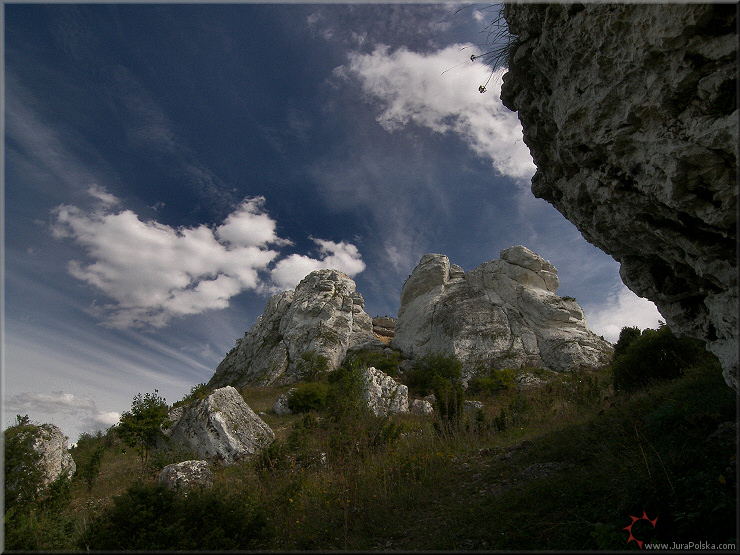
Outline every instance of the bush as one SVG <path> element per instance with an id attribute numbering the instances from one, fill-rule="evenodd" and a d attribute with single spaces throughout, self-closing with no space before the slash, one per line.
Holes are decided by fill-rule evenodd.
<path id="1" fill-rule="evenodd" d="M 625 353 L 632 342 L 641 336 L 641 332 L 639 328 L 635 327 L 624 327 L 620 332 L 619 338 L 615 346 L 613 356 L 614 361 L 617 357 Z"/>
<path id="2" fill-rule="evenodd" d="M 418 359 L 415 363 L 414 368 L 410 370 L 406 373 L 407 379 L 407 384 L 411 393 L 419 396 L 423 396 L 433 391 L 433 386 L 435 375 L 452 382 L 459 381 L 462 375 L 462 363 L 454 356 L 449 356 L 442 354 L 428 354 Z"/>
<path id="3" fill-rule="evenodd" d="M 398 376 L 398 369 L 402 359 L 401 354 L 396 351 L 389 351 L 360 350 L 351 353 L 347 358 L 347 364 L 356 364 L 362 367 L 373 367 L 392 377 Z"/>
<path id="4" fill-rule="evenodd" d="M 673 335 L 669 327 L 662 325 L 659 330 L 645 329 L 639 337 L 628 338 L 635 335 L 633 331 L 626 332 L 626 327 L 620 334 L 620 342 L 624 337 L 627 345 L 614 360 L 611 366 L 615 390 L 634 391 L 643 387 L 656 380 L 665 380 L 677 378 L 687 369 L 715 357 L 706 351 L 704 343 L 700 340 L 684 338 L 680 339 Z"/>
<path id="5" fill-rule="evenodd" d="M 468 386 L 468 393 L 473 394 L 478 394 L 492 396 L 501 391 L 506 391 L 510 390 L 514 387 L 517 374 L 516 370 L 508 368 L 502 369 L 491 369 L 489 375 L 471 379 Z"/>
<path id="6" fill-rule="evenodd" d="M 165 424 L 168 416 L 168 406 L 164 398 L 160 397 L 156 388 L 153 393 L 148 393 L 143 396 L 139 393 L 133 400 L 131 411 L 124 412 L 116 429 L 117 434 L 126 445 L 136 448 L 141 458 L 143 472 L 150 451 L 155 447 L 157 438 L 162 435 L 159 427 Z"/>
<path id="7" fill-rule="evenodd" d="M 113 506 L 93 520 L 87 533 L 83 535 L 79 547 L 94 550 L 192 550 L 196 549 L 219 550 L 247 550 L 261 547 L 269 535 L 265 515 L 249 500 L 242 495 L 230 494 L 218 488 L 190 491 L 187 496 L 178 495 L 162 486 L 136 483 L 123 494 L 113 498 Z"/>
<path id="8" fill-rule="evenodd" d="M 320 382 L 310 382 L 298 385 L 288 398 L 288 406 L 294 413 L 302 413 L 312 411 L 322 411 L 326 406 L 329 389 L 328 385 Z"/>
<path id="9" fill-rule="evenodd" d="M 205 383 L 200 383 L 200 384 L 193 386 L 188 394 L 181 400 L 174 403 L 172 408 L 174 408 L 187 405 L 193 402 L 206 398 L 211 393 L 212 389 L 208 387 Z"/>
<path id="10" fill-rule="evenodd" d="M 322 378 L 329 370 L 329 359 L 322 355 L 318 355 L 315 351 L 311 350 L 303 353 L 296 365 L 298 371 L 301 379 L 308 381 L 316 381 Z"/>
<path id="11" fill-rule="evenodd" d="M 43 484 L 43 471 L 40 465 L 41 455 L 32 448 L 40 431 L 39 426 L 30 423 L 28 416 L 22 417 L 19 414 L 16 418 L 16 425 L 8 428 L 4 433 L 5 505 L 6 512 L 16 506 L 27 507 L 37 499 Z"/>

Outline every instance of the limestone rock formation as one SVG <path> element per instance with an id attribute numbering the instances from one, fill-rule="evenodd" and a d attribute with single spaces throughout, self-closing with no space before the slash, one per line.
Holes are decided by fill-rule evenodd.
<path id="1" fill-rule="evenodd" d="M 60 475 L 66 473 L 67 477 L 71 479 L 76 470 L 76 465 L 68 449 L 67 439 L 56 425 L 48 423 L 38 426 L 38 432 L 33 445 L 33 449 L 42 455 L 39 464 L 42 468 L 44 476 L 43 481 L 44 486 L 48 485 L 55 481 Z"/>
<path id="2" fill-rule="evenodd" d="M 225 464 L 231 464 L 244 458 L 258 453 L 273 441 L 274 433 L 267 424 L 260 419 L 244 401 L 239 393 L 230 385 L 214 391 L 207 397 L 196 402 L 185 408 L 177 422 L 165 431 L 174 446 L 183 445 L 191 449 L 204 459 L 217 460 Z"/>
<path id="3" fill-rule="evenodd" d="M 301 380 L 299 361 L 303 354 L 312 351 L 328 359 L 329 370 L 334 370 L 342 364 L 348 350 L 366 344 L 379 343 L 373 335 L 371 318 L 363 311 L 364 299 L 356 289 L 354 281 L 340 271 L 322 269 L 311 273 L 303 279 L 293 291 L 287 291 L 272 297 L 268 302 L 264 312 L 252 327 L 218 366 L 214 375 L 208 383 L 209 387 L 256 385 L 281 385 Z"/>
<path id="4" fill-rule="evenodd" d="M 409 411 L 414 414 L 424 415 L 424 416 L 432 414 L 434 410 L 432 404 L 428 400 L 422 399 L 412 399 L 409 404 Z"/>
<path id="5" fill-rule="evenodd" d="M 276 399 L 273 410 L 276 415 L 280 416 L 292 414 L 292 411 L 289 406 L 289 399 L 293 392 L 297 390 L 296 388 L 291 388 L 288 392 L 281 395 Z"/>
<path id="6" fill-rule="evenodd" d="M 462 362 L 464 378 L 468 379 L 481 369 L 500 368 L 545 367 L 559 372 L 581 367 L 597 367 L 609 361 L 613 350 L 609 343 L 592 333 L 587 327 L 582 310 L 574 300 L 555 295 L 559 284 L 556 269 L 548 262 L 521 245 L 501 250 L 501 259 L 488 262 L 469 272 L 450 264 L 446 255 L 426 254 L 402 287 L 401 305 L 392 346 L 413 358 L 435 353 L 453 354 Z"/>
<path id="7" fill-rule="evenodd" d="M 374 317 L 372 320 L 372 325 L 373 333 L 376 338 L 377 339 L 385 344 L 390 344 L 393 339 L 396 321 L 394 318 L 386 317 Z"/>
<path id="8" fill-rule="evenodd" d="M 399 384 L 391 377 L 374 367 L 370 367 L 363 370 L 363 378 L 364 382 L 363 391 L 363 396 L 366 400 L 370 408 L 376 416 L 387 416 L 388 414 L 403 413 L 409 412 L 409 408 L 408 389 L 406 385 Z"/>
<path id="9" fill-rule="evenodd" d="M 722 362 L 725 381 L 738 391 L 737 186 L 738 122 L 736 96 L 738 35 L 735 4 L 522 4 L 509 4 L 504 11 L 509 29 L 515 36 L 500 98 L 506 106 L 518 113 L 537 171 L 532 180 L 532 193 L 554 205 L 590 241 L 620 262 L 623 282 L 636 293 L 653 301 L 674 333 L 702 338 Z"/>
<path id="10" fill-rule="evenodd" d="M 213 483 L 213 474 L 207 461 L 201 460 L 192 460 L 168 465 L 164 467 L 158 476 L 158 483 L 166 487 L 171 490 L 187 492 L 187 490 L 197 487 L 210 487 Z"/>

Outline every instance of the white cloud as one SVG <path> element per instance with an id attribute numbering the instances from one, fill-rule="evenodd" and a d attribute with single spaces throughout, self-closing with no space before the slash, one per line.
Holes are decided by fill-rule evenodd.
<path id="1" fill-rule="evenodd" d="M 174 228 L 154 221 L 143 222 L 131 210 L 111 211 L 115 198 L 99 188 L 91 188 L 90 194 L 105 203 L 103 208 L 88 213 L 75 206 L 62 205 L 55 208 L 52 232 L 55 238 L 70 238 L 85 249 L 93 262 L 86 265 L 76 260 L 69 262 L 68 269 L 71 275 L 93 286 L 116 302 L 92 308 L 104 318 L 107 325 L 119 329 L 143 326 L 164 327 L 172 318 L 227 307 L 231 298 L 244 290 L 271 291 L 287 286 L 292 287 L 310 271 L 320 268 L 333 268 L 355 275 L 366 268 L 355 245 L 313 239 L 319 247 L 319 259 L 294 254 L 279 262 L 272 272 L 273 285 L 263 283 L 259 273 L 267 270 L 280 253 L 267 247 L 292 244 L 276 235 L 276 222 L 263 211 L 264 197 L 245 199 L 215 230 L 206 226 Z"/>
<path id="2" fill-rule="evenodd" d="M 470 61 L 470 54 L 478 56 L 483 53 L 471 44 L 456 44 L 429 54 L 423 54 L 412 52 L 403 47 L 391 52 L 388 46 L 379 46 L 370 54 L 350 53 L 348 65 L 335 68 L 335 75 L 346 78 L 354 76 L 358 78 L 365 93 L 371 98 L 380 102 L 384 109 L 376 120 L 388 131 L 393 133 L 411 122 L 439 133 L 453 132 L 460 136 L 475 153 L 491 160 L 495 169 L 502 174 L 527 183 L 536 170 L 528 149 L 522 139 L 522 130 L 516 114 L 504 107 L 499 98 L 502 74 L 507 71 L 503 67 L 491 75 L 491 69 L 480 61 Z M 484 94 L 479 93 L 478 86 L 487 82 L 488 92 Z"/>
<path id="3" fill-rule="evenodd" d="M 592 308 L 584 307 L 587 323 L 590 329 L 595 333 L 614 343 L 618 340 L 621 329 L 626 326 L 637 327 L 642 330 L 649 328 L 657 329 L 659 326 L 658 322 L 664 320 L 653 302 L 639 297 L 625 286 L 621 285 L 618 291 L 607 296 L 603 304 Z"/>
<path id="4" fill-rule="evenodd" d="M 344 242 L 338 243 L 312 238 L 319 248 L 319 259 L 297 254 L 293 254 L 277 263 L 271 273 L 272 284 L 270 291 L 274 293 L 294 288 L 306 275 L 313 271 L 321 269 L 334 269 L 343 272 L 352 277 L 361 272 L 365 269 L 365 264 L 361 259 L 360 253 L 354 245 Z"/>
<path id="5" fill-rule="evenodd" d="M 231 214 L 225 219 L 223 224 L 216 228 L 216 235 L 221 241 L 225 241 L 235 246 L 247 247 L 252 246 L 259 247 L 268 244 L 283 245 L 290 244 L 289 241 L 279 238 L 276 233 L 276 224 L 262 209 L 265 201 L 265 197 L 257 197 L 243 203 Z"/>
<path id="6" fill-rule="evenodd" d="M 75 397 L 74 394 L 58 391 L 51 394 L 39 393 L 20 393 L 10 397 L 5 400 L 6 408 L 18 413 L 27 413 L 31 414 L 38 412 L 51 414 L 55 413 L 66 414 L 78 414 L 82 412 L 96 412 L 95 404 L 91 399 Z"/>

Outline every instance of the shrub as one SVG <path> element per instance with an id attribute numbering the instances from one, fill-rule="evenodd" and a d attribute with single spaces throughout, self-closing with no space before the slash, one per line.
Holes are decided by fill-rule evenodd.
<path id="1" fill-rule="evenodd" d="M 212 389 L 208 387 L 205 383 L 200 383 L 200 384 L 193 386 L 190 391 L 182 400 L 178 401 L 173 404 L 173 408 L 182 406 L 187 405 L 195 401 L 203 399 L 207 397 L 211 393 Z"/>
<path id="2" fill-rule="evenodd" d="M 508 368 L 502 369 L 491 369 L 489 375 L 476 378 L 470 381 L 468 387 L 468 393 L 473 394 L 479 394 L 493 396 L 501 391 L 507 391 L 513 388 L 515 384 L 515 379 L 518 371 Z"/>
<path id="3" fill-rule="evenodd" d="M 312 411 L 322 411 L 326 406 L 329 389 L 328 384 L 317 382 L 310 382 L 298 385 L 288 398 L 288 406 L 293 412 L 300 413 Z"/>
<path id="4" fill-rule="evenodd" d="M 456 357 L 442 354 L 429 354 L 420 358 L 416 361 L 413 369 L 410 370 L 406 373 L 408 389 L 414 394 L 421 396 L 426 395 L 433 390 L 433 384 L 435 376 L 451 381 L 459 381 L 462 374 L 462 365 Z"/>
<path id="5" fill-rule="evenodd" d="M 632 391 L 639 389 L 656 380 L 674 379 L 682 375 L 685 370 L 702 362 L 715 357 L 706 351 L 704 343 L 700 340 L 675 337 L 668 326 L 662 325 L 659 330 L 645 329 L 639 337 L 635 337 L 628 342 L 626 348 L 616 357 L 611 366 L 615 390 Z M 633 331 L 627 332 L 623 329 L 620 338 L 634 335 Z"/>
<path id="6" fill-rule="evenodd" d="M 252 501 L 242 495 L 230 494 L 218 488 L 190 491 L 187 496 L 178 495 L 162 486 L 136 483 L 123 494 L 113 498 L 113 506 L 93 520 L 89 530 L 82 537 L 79 547 L 95 550 L 191 550 L 196 549 L 219 550 L 246 550 L 261 547 L 269 535 L 266 518 L 262 511 L 257 509 Z"/>
<path id="7" fill-rule="evenodd" d="M 628 348 L 633 341 L 641 336 L 641 332 L 639 328 L 635 327 L 623 327 L 620 333 L 619 338 L 614 348 L 613 359 L 614 360 L 619 356 L 625 353 Z"/>
<path id="8" fill-rule="evenodd" d="M 396 351 L 377 351 L 364 349 L 352 353 L 346 358 L 349 364 L 355 363 L 362 367 L 374 367 L 379 370 L 392 377 L 398 376 L 398 369 L 402 359 L 401 354 Z"/>
<path id="9" fill-rule="evenodd" d="M 296 365 L 299 374 L 303 380 L 312 381 L 318 380 L 329 371 L 329 359 L 322 355 L 318 355 L 315 351 L 311 350 L 303 353 Z"/>
<path id="10" fill-rule="evenodd" d="M 160 397 L 156 388 L 153 393 L 148 393 L 143 396 L 139 393 L 133 400 L 131 411 L 127 411 L 122 414 L 119 425 L 116 429 L 118 435 L 127 446 L 136 448 L 141 458 L 143 472 L 150 450 L 154 448 L 157 439 L 161 434 L 160 427 L 165 424 L 168 414 L 168 407 L 164 398 Z"/>
<path id="11" fill-rule="evenodd" d="M 7 511 L 16 506 L 27 507 L 37 499 L 43 483 L 43 471 L 39 464 L 42 455 L 33 449 L 34 442 L 40 432 L 39 426 L 31 424 L 27 415 L 23 417 L 18 415 L 14 426 L 8 428 L 4 433 L 5 504 L 5 510 Z"/>

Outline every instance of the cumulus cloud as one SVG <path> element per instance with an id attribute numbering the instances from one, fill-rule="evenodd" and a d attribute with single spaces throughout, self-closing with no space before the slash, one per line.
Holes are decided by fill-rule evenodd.
<path id="1" fill-rule="evenodd" d="M 55 238 L 70 238 L 85 249 L 92 262 L 87 264 L 72 259 L 67 266 L 70 274 L 94 287 L 116 302 L 94 307 L 108 326 L 120 329 L 147 325 L 158 327 L 166 326 L 172 318 L 228 307 L 230 298 L 246 290 L 269 291 L 289 284 L 293 285 L 313 269 L 329 267 L 355 274 L 365 269 L 360 254 L 353 245 L 315 239 L 321 256 L 317 259 L 295 254 L 279 262 L 272 272 L 273 284 L 265 283 L 261 276 L 278 257 L 280 253 L 273 248 L 292 244 L 276 234 L 276 223 L 264 210 L 264 197 L 246 199 L 214 229 L 205 225 L 175 228 L 153 221 L 142 222 L 131 210 L 111 211 L 119 200 L 98 187 L 90 190 L 90 195 L 102 202 L 102 208 L 87 212 L 75 206 L 63 205 L 54 208 L 52 231 Z M 293 279 L 301 271 L 305 273 Z"/>
<path id="2" fill-rule="evenodd" d="M 335 69 L 335 76 L 349 79 L 357 78 L 368 98 L 380 102 L 383 110 L 376 120 L 388 131 L 393 132 L 413 123 L 443 134 L 450 132 L 458 134 L 478 156 L 490 159 L 495 169 L 504 175 L 527 183 L 536 170 L 528 149 L 523 142 L 521 126 L 515 113 L 504 107 L 499 98 L 502 75 L 507 69 L 499 69 L 492 76 L 490 68 L 480 61 L 470 61 L 470 55 L 480 56 L 483 52 L 471 44 L 455 44 L 428 54 L 412 52 L 402 47 L 392 52 L 388 46 L 380 45 L 370 54 L 350 53 L 348 64 Z M 477 86 L 488 82 L 488 92 L 480 95 Z"/>
<path id="3" fill-rule="evenodd" d="M 359 251 L 354 245 L 344 242 L 339 243 L 311 238 L 317 245 L 319 252 L 319 258 L 314 258 L 297 254 L 293 254 L 278 262 L 271 273 L 272 285 L 269 289 L 274 293 L 294 288 L 306 275 L 313 271 L 324 268 L 335 269 L 343 272 L 352 277 L 361 272 L 365 269 L 365 264 L 362 260 Z"/>
<path id="4" fill-rule="evenodd" d="M 642 330 L 648 328 L 658 329 L 660 321 L 664 320 L 654 303 L 646 299 L 639 297 L 625 286 L 621 285 L 618 291 L 607 296 L 604 303 L 599 306 L 591 307 L 584 307 L 588 326 L 595 333 L 601 335 L 610 342 L 614 343 L 618 340 L 621 329 L 626 326 L 637 327 Z"/>

